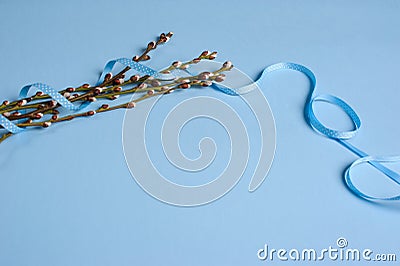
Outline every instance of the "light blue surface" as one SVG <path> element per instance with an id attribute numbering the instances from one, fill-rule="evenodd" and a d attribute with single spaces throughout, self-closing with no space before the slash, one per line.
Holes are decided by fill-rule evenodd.
<path id="1" fill-rule="evenodd" d="M 318 135 L 309 128 L 303 117 L 304 102 L 309 89 L 308 80 L 299 73 L 283 72 L 274 74 L 262 83 L 275 117 L 277 130 L 277 150 L 273 166 L 264 184 L 254 193 L 246 192 L 250 175 L 246 174 L 235 188 L 220 200 L 205 206 L 193 208 L 178 208 L 161 203 L 144 193 L 132 179 L 125 164 L 121 141 L 123 112 L 112 112 L 89 119 L 81 119 L 43 131 L 37 130 L 16 135 L 0 145 L 0 265 L 260 265 L 272 262 L 257 260 L 257 250 L 267 244 L 273 248 L 309 248 L 322 249 L 335 244 L 337 237 L 345 237 L 352 248 L 369 248 L 378 253 L 396 253 L 400 261 L 398 220 L 400 215 L 399 205 L 374 204 L 358 199 L 347 190 L 343 183 L 343 171 L 356 157 L 336 143 Z M 42 82 L 61 88 L 86 82 L 94 83 L 106 60 L 134 54 L 157 34 L 171 30 L 176 33 L 169 44 L 153 54 L 151 66 L 157 69 L 176 59 L 190 59 L 205 49 L 219 50 L 219 61 L 230 59 L 242 70 L 254 78 L 265 66 L 281 61 L 298 62 L 311 68 L 318 78 L 318 92 L 334 94 L 346 100 L 360 115 L 363 125 L 359 135 L 350 142 L 372 154 L 396 154 L 400 153 L 398 111 L 400 93 L 398 80 L 400 8 L 398 1 L 283 1 L 176 2 L 88 1 L 55 2 L 0 1 L 0 51 L 1 99 L 14 99 L 23 85 L 35 82 Z M 356 170 L 354 174 L 371 174 L 365 187 L 381 188 L 380 182 L 384 177 L 366 168 Z M 334 121 L 328 107 L 321 106 L 321 119 L 345 127 L 347 121 Z M 195 157 L 196 146 L 187 153 Z M 339 264 L 328 260 L 319 265 Z M 186 131 L 199 129 L 188 127 Z"/>

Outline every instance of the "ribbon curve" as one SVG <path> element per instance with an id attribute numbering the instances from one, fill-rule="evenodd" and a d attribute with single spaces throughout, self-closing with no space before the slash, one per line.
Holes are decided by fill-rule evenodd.
<path id="1" fill-rule="evenodd" d="M 255 89 L 254 83 L 258 84 L 270 73 L 279 70 L 292 70 L 300 72 L 308 77 L 310 81 L 310 92 L 306 100 L 305 107 L 305 115 L 307 122 L 312 129 L 326 137 L 335 140 L 343 146 L 361 158 L 356 160 L 349 166 L 345 172 L 344 179 L 347 186 L 356 196 L 368 200 L 400 200 L 400 195 L 388 197 L 380 197 L 368 195 L 359 190 L 352 182 L 351 170 L 356 166 L 367 162 L 400 186 L 400 176 L 399 174 L 384 166 L 380 163 L 393 162 L 400 162 L 400 156 L 371 156 L 352 145 L 347 141 L 356 135 L 361 126 L 361 120 L 355 111 L 343 100 L 335 96 L 328 94 L 315 95 L 316 85 L 316 78 L 313 72 L 305 66 L 299 64 L 287 62 L 283 62 L 271 65 L 264 69 L 258 79 L 252 84 L 231 91 L 227 91 L 223 88 L 217 89 L 229 95 L 238 95 L 250 92 Z M 316 116 L 312 105 L 317 101 L 330 103 L 342 109 L 349 117 L 355 129 L 347 131 L 336 130 L 327 127 L 320 122 Z"/>

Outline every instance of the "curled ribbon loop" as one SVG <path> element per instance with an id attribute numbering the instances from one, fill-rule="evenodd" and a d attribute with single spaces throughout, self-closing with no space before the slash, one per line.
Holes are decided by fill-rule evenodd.
<path id="1" fill-rule="evenodd" d="M 331 95 L 323 94 L 312 98 L 311 102 L 307 103 L 306 112 L 310 126 L 315 130 L 323 135 L 333 139 L 349 139 L 355 136 L 357 132 L 361 126 L 361 120 L 353 109 L 345 102 L 339 98 Z M 340 131 L 328 128 L 323 125 L 316 117 L 315 113 L 313 109 L 313 103 L 318 101 L 325 102 L 335 105 L 339 107 L 348 115 L 352 122 L 354 126 L 354 130 L 346 131 Z"/>
<path id="2" fill-rule="evenodd" d="M 345 181 L 348 187 L 358 196 L 365 199 L 372 200 L 385 200 L 389 201 L 400 200 L 400 195 L 389 197 L 381 197 L 371 196 L 364 193 L 357 188 L 353 183 L 351 177 L 351 170 L 358 165 L 365 163 L 373 164 L 377 168 L 382 167 L 381 171 L 393 181 L 399 185 L 400 185 L 400 175 L 387 168 L 378 163 L 389 163 L 400 162 L 400 156 L 386 156 L 382 157 L 374 156 L 367 156 L 359 159 L 355 161 L 349 166 L 345 172 Z"/>
<path id="3" fill-rule="evenodd" d="M 383 173 L 393 181 L 400 185 L 400 175 L 381 164 L 383 162 L 395 162 L 400 161 L 400 156 L 393 157 L 389 156 L 377 157 L 371 156 L 352 145 L 349 142 L 345 141 L 355 136 L 361 126 L 361 120 L 355 111 L 343 100 L 333 95 L 325 94 L 315 96 L 316 82 L 316 78 L 312 71 L 305 66 L 294 63 L 283 62 L 281 63 L 274 64 L 265 68 L 257 80 L 252 84 L 236 89 L 227 89 L 219 87 L 215 88 L 229 95 L 238 95 L 250 92 L 256 88 L 255 84 L 259 84 L 265 77 L 268 73 L 279 70 L 294 70 L 302 73 L 308 77 L 310 81 L 310 92 L 306 100 L 305 107 L 305 115 L 307 122 L 312 129 L 328 138 L 335 140 L 349 150 L 357 155 L 361 158 L 353 162 L 347 169 L 345 173 L 345 181 L 349 189 L 356 195 L 364 199 L 371 200 L 400 200 L 400 196 L 390 197 L 376 197 L 365 194 L 355 187 L 351 180 L 351 172 L 352 168 L 362 163 L 368 163 Z M 319 121 L 314 112 L 313 105 L 317 101 L 330 103 L 342 109 L 349 117 L 353 123 L 354 129 L 347 131 L 341 131 L 332 129 L 325 126 Z"/>

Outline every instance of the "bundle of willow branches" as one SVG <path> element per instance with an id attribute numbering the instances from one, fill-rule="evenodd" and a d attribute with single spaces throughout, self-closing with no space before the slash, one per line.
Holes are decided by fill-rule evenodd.
<path id="1" fill-rule="evenodd" d="M 212 72 L 203 72 L 197 75 L 191 75 L 184 77 L 176 77 L 171 80 L 166 80 L 146 75 L 133 75 L 126 79 L 126 74 L 130 69 L 130 67 L 126 67 L 114 76 L 112 73 L 107 73 L 101 84 L 94 86 L 87 83 L 77 87 L 69 87 L 58 92 L 73 103 L 93 102 L 98 100 L 111 101 L 115 100 L 122 95 L 138 95 L 138 97 L 121 104 L 112 105 L 105 103 L 95 109 L 83 112 L 78 112 L 61 116 L 59 109 L 61 105 L 55 101 L 49 96 L 39 91 L 34 95 L 14 101 L 4 101 L 0 106 L 0 113 L 10 121 L 14 121 L 15 125 L 22 128 L 35 127 L 47 128 L 56 123 L 70 121 L 78 117 L 87 117 L 101 113 L 119 109 L 134 108 L 137 103 L 154 96 L 164 94 L 169 94 L 177 90 L 187 89 L 193 87 L 204 87 L 212 85 L 213 82 L 220 82 L 224 80 L 225 76 L 222 72 L 229 71 L 234 66 L 228 61 L 223 64 L 221 68 Z M 175 70 L 185 70 L 193 64 L 197 64 L 202 60 L 211 60 L 215 59 L 217 52 L 204 51 L 197 57 L 187 62 L 175 61 L 167 68 L 159 72 L 166 74 L 170 73 Z M 149 53 L 160 45 L 167 43 L 174 33 L 170 32 L 168 33 L 162 33 L 156 40 L 149 43 L 144 51 L 140 56 L 136 55 L 131 59 L 136 62 L 146 61 L 150 59 Z M 10 132 L 6 132 L 0 138 L 0 143 L 14 134 Z"/>

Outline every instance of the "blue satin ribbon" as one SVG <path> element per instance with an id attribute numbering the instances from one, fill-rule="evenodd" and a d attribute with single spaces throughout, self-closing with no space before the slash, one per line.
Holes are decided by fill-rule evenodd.
<path id="1" fill-rule="evenodd" d="M 0 124 L 3 128 L 9 132 L 10 132 L 14 134 L 22 132 L 24 129 L 17 126 L 12 122 L 5 117 L 6 116 L 0 115 Z"/>
<path id="2" fill-rule="evenodd" d="M 310 92 L 306 100 L 305 109 L 305 115 L 307 123 L 316 131 L 328 138 L 335 140 L 349 150 L 361 158 L 353 162 L 347 169 L 344 176 L 345 182 L 350 190 L 356 195 L 364 199 L 371 200 L 400 200 L 400 195 L 391 197 L 379 197 L 368 195 L 362 192 L 353 184 L 351 176 L 351 170 L 358 165 L 363 163 L 367 163 L 373 166 L 393 181 L 400 185 L 400 175 L 379 163 L 394 162 L 400 162 L 400 156 L 371 156 L 352 145 L 346 140 L 350 139 L 356 135 L 361 125 L 361 120 L 357 114 L 346 102 L 335 96 L 327 94 L 315 95 L 316 83 L 316 78 L 312 71 L 305 66 L 293 63 L 284 62 L 271 65 L 264 69 L 260 76 L 255 82 L 258 86 L 268 73 L 279 70 L 292 70 L 300 72 L 307 76 L 311 82 Z M 330 103 L 339 107 L 347 114 L 353 123 L 354 129 L 347 131 L 334 130 L 323 125 L 317 118 L 312 105 L 317 101 Z M 217 89 L 229 95 L 238 95 L 250 92 L 256 88 L 253 84 L 241 88 L 233 89 L 218 87 Z"/>
<path id="3" fill-rule="evenodd" d="M 391 197 L 377 197 L 368 195 L 360 191 L 353 183 L 351 177 L 351 170 L 356 166 L 364 163 L 368 163 L 376 168 L 396 183 L 400 185 L 400 175 L 379 163 L 392 162 L 400 162 L 400 156 L 382 156 L 384 157 L 371 156 L 352 145 L 345 140 L 350 139 L 356 135 L 361 125 L 361 120 L 357 114 L 346 102 L 335 96 L 327 94 L 315 95 L 316 83 L 316 78 L 312 71 L 305 66 L 293 63 L 284 62 L 271 65 L 264 69 L 260 76 L 255 82 L 258 86 L 268 73 L 279 70 L 292 70 L 300 72 L 307 76 L 311 82 L 310 92 L 306 100 L 305 109 L 305 116 L 308 123 L 315 131 L 331 139 L 335 140 L 342 145 L 360 157 L 349 166 L 345 172 L 345 181 L 348 187 L 355 195 L 368 200 L 400 200 L 400 195 Z M 355 129 L 347 131 L 334 130 L 323 125 L 317 118 L 313 109 L 313 103 L 319 101 L 326 102 L 337 106 L 343 110 L 349 117 L 353 123 Z M 21 88 L 20 98 L 25 98 L 29 93 L 40 91 L 48 95 L 59 104 L 68 110 L 75 111 L 85 108 L 90 102 L 86 102 L 80 105 L 75 105 L 58 92 L 54 88 L 42 83 L 35 83 Z M 112 71 L 112 70 L 117 63 L 121 64 L 143 74 L 159 78 L 169 78 L 173 75 L 168 75 L 162 74 L 148 67 L 127 58 L 119 58 L 108 62 L 105 66 L 102 73 L 99 78 L 97 85 L 101 84 L 106 74 Z M 253 84 L 235 89 L 224 86 L 220 84 L 213 83 L 211 87 L 224 93 L 230 95 L 235 96 L 250 92 L 256 88 Z M 24 130 L 13 123 L 4 116 L 0 114 L 0 124 L 3 128 L 12 133 L 18 133 Z"/>
<path id="4" fill-rule="evenodd" d="M 97 85 L 101 84 L 104 79 L 106 74 L 111 72 L 114 67 L 117 63 L 121 64 L 126 67 L 130 67 L 130 68 L 146 75 L 153 76 L 157 74 L 158 72 L 148 67 L 127 58 L 117 58 L 119 59 L 112 60 L 106 63 L 106 64 L 101 74 L 97 83 Z"/>
<path id="5" fill-rule="evenodd" d="M 49 96 L 55 101 L 65 108 L 72 111 L 76 111 L 81 109 L 87 106 L 89 104 L 88 103 L 81 105 L 75 105 L 53 88 L 43 83 L 36 83 L 29 85 L 25 86 L 21 89 L 19 97 L 23 98 L 27 97 L 28 93 L 34 94 L 38 91 L 40 91 Z"/>
<path id="6" fill-rule="evenodd" d="M 394 163 L 400 161 L 400 156 L 365 156 L 355 161 L 346 169 L 345 174 L 345 181 L 350 190 L 354 192 L 358 196 L 365 199 L 370 200 L 385 200 L 389 201 L 400 200 L 400 195 L 389 197 L 381 197 L 371 196 L 364 193 L 357 188 L 353 183 L 351 177 L 351 170 L 355 167 L 359 165 L 364 163 L 368 163 L 372 165 L 378 169 L 396 183 L 400 185 L 400 175 L 397 173 L 385 167 L 378 163 Z"/>
<path id="7" fill-rule="evenodd" d="M 39 91 L 43 92 L 45 94 L 49 95 L 51 99 L 52 99 L 65 108 L 72 111 L 76 111 L 85 108 L 90 102 L 86 102 L 80 105 L 75 105 L 53 88 L 43 83 L 33 83 L 35 84 L 26 85 L 21 89 L 19 97 L 22 98 L 26 98 L 29 92 L 33 94 Z M 0 116 L 0 125 L 6 130 L 14 134 L 19 133 L 26 129 L 19 127 L 14 123 L 1 114 Z"/>

